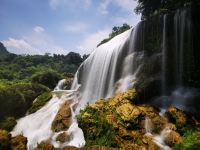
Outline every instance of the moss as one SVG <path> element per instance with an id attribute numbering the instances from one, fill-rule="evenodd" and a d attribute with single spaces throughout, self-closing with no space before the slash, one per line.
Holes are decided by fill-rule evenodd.
<path id="1" fill-rule="evenodd" d="M 77 120 L 82 130 L 83 130 L 86 142 L 86 144 L 85 146 L 87 147 L 95 145 L 113 147 L 117 147 L 116 143 L 114 139 L 115 133 L 116 135 L 114 128 L 109 124 L 108 123 L 103 116 L 101 116 L 99 112 L 95 109 L 89 106 L 87 106 L 84 111 L 83 109 L 80 114 L 77 116 Z M 87 117 L 90 117 L 86 119 L 85 116 L 86 118 L 85 114 L 91 114 L 93 115 Z"/>
<path id="2" fill-rule="evenodd" d="M 182 138 L 183 139 L 181 143 L 175 145 L 174 150 L 199 150 L 200 144 L 200 131 L 199 129 L 197 130 L 190 130 L 185 133 Z"/>
<path id="3" fill-rule="evenodd" d="M 15 118 L 13 117 L 8 117 L 4 119 L 0 122 L 0 128 L 8 131 L 11 131 L 17 123 Z"/>
<path id="4" fill-rule="evenodd" d="M 52 97 L 52 93 L 50 92 L 46 92 L 42 94 L 43 95 L 38 96 L 35 102 L 34 101 L 31 107 L 28 111 L 30 113 L 34 113 L 35 112 L 44 106 Z"/>

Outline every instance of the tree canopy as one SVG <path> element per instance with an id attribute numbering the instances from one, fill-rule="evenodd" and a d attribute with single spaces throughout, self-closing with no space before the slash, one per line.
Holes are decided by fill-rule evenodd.
<path id="1" fill-rule="evenodd" d="M 97 46 L 97 47 L 109 41 L 116 36 L 126 31 L 132 27 L 125 23 L 121 26 L 117 26 L 113 27 L 112 32 L 109 34 L 109 38 L 107 38 L 101 41 Z"/>
<path id="2" fill-rule="evenodd" d="M 172 11 L 185 6 L 190 5 L 194 3 L 200 3 L 199 0 L 138 0 L 138 4 L 136 8 L 135 9 L 136 14 L 142 14 L 142 19 L 144 19 L 148 17 L 152 16 L 159 13 L 165 13 L 169 11 Z"/>

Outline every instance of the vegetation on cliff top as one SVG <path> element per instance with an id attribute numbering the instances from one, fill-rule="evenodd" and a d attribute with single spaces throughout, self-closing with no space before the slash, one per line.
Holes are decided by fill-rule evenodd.
<path id="1" fill-rule="evenodd" d="M 200 5 L 200 4 L 199 0 L 138 0 L 138 4 L 136 8 L 135 9 L 136 14 L 142 14 L 142 19 L 145 19 L 151 16 L 158 14 L 166 13 L 171 11 L 175 11 L 176 9 L 183 8 L 185 6 L 195 4 L 196 6 L 196 4 Z"/>
<path id="2" fill-rule="evenodd" d="M 132 27 L 127 24 L 123 24 L 122 26 L 113 27 L 112 31 L 109 35 L 109 37 L 101 41 L 97 46 L 97 47 L 109 41 L 116 36 L 126 31 Z"/>

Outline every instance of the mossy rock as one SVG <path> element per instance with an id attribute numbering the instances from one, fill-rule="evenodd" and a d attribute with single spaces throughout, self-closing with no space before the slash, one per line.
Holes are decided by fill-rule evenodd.
<path id="1" fill-rule="evenodd" d="M 52 128 L 52 131 L 57 132 L 64 131 L 62 130 L 67 130 L 70 126 L 72 122 L 71 120 L 72 114 L 70 106 L 72 103 L 72 101 L 70 100 L 68 101 L 67 101 L 62 105 L 54 119 L 52 123 L 51 130 Z"/>
<path id="2" fill-rule="evenodd" d="M 32 108 L 29 108 L 28 112 L 30 113 L 34 113 L 35 112 L 44 106 L 52 97 L 52 93 L 50 92 L 46 92 L 44 93 L 36 98 L 36 99 L 33 103 L 31 107 Z"/>
<path id="3" fill-rule="evenodd" d="M 177 127 L 180 128 L 181 128 L 187 125 L 187 116 L 183 111 L 178 109 L 178 108 L 172 106 L 168 108 L 166 112 L 166 116 L 167 116 L 169 120 L 176 124 Z"/>

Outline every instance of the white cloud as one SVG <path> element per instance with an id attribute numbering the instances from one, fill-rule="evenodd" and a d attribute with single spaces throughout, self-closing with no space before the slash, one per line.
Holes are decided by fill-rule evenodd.
<path id="1" fill-rule="evenodd" d="M 64 31 L 66 32 L 79 33 L 83 33 L 87 31 L 85 30 L 87 30 L 89 26 L 87 24 L 80 22 L 74 22 L 72 23 L 67 23 L 64 27 Z"/>
<path id="2" fill-rule="evenodd" d="M 116 3 L 122 10 L 126 11 L 133 12 L 134 9 L 137 5 L 137 1 L 133 0 L 122 0 L 124 1 L 120 0 L 112 0 L 114 5 Z"/>
<path id="3" fill-rule="evenodd" d="M 94 50 L 99 43 L 104 39 L 107 38 L 110 32 L 110 29 L 103 29 L 105 30 L 98 31 L 94 33 L 87 35 L 83 41 L 81 42 L 80 43 L 77 47 L 77 48 L 79 51 L 79 53 L 83 54 L 92 52 L 92 50 Z"/>
<path id="4" fill-rule="evenodd" d="M 111 0 L 105 0 L 101 2 L 98 9 L 101 14 L 105 14 L 105 15 L 109 13 L 107 9 L 108 5 L 110 4 Z"/>
<path id="5" fill-rule="evenodd" d="M 72 7 L 75 8 L 79 7 L 80 8 L 88 9 L 90 6 L 92 2 L 92 0 L 49 0 L 49 4 L 52 9 L 56 10 L 58 7 L 63 6 L 67 7 L 68 8 Z"/>
<path id="6" fill-rule="evenodd" d="M 35 32 L 40 33 L 45 31 L 45 29 L 43 27 L 39 26 L 35 26 L 34 29 Z"/>
<path id="7" fill-rule="evenodd" d="M 32 55 L 37 54 L 43 54 L 47 53 L 56 54 L 66 54 L 70 51 L 67 51 L 63 48 L 55 44 L 54 40 L 50 35 L 43 33 L 43 32 L 39 34 L 35 32 L 32 32 L 28 34 L 24 36 L 23 36 L 19 39 L 14 38 L 10 38 L 7 40 L 2 41 L 2 42 L 7 48 L 10 52 L 17 54 L 28 54 Z"/>
<path id="8" fill-rule="evenodd" d="M 7 40 L 2 41 L 3 44 L 8 48 L 10 52 L 18 54 L 40 54 L 40 52 L 31 46 L 28 42 L 23 39 L 18 39 L 10 38 Z"/>
<path id="9" fill-rule="evenodd" d="M 134 27 L 135 27 L 135 26 L 139 21 L 141 17 L 139 16 L 141 15 L 137 15 L 133 16 L 132 14 L 127 14 L 129 15 L 126 15 L 122 17 L 116 17 L 112 18 L 112 22 L 114 26 L 120 26 L 124 23 L 126 23 Z"/>
<path id="10" fill-rule="evenodd" d="M 100 13 L 104 14 L 108 14 L 109 13 L 108 8 L 108 6 L 112 4 L 112 5 L 116 5 L 116 6 L 120 7 L 120 9 L 124 11 L 133 12 L 133 10 L 137 5 L 137 1 L 131 0 L 103 0 L 99 5 L 98 9 Z"/>

